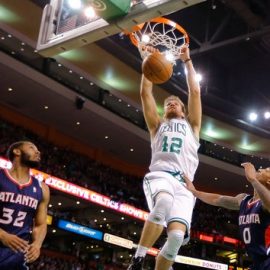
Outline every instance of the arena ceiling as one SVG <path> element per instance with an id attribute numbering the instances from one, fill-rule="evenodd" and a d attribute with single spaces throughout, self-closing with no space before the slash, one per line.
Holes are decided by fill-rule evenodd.
<path id="1" fill-rule="evenodd" d="M 208 1 L 168 16 L 186 28 L 191 38 L 191 54 L 198 71 L 203 74 L 202 89 L 203 108 L 204 113 L 202 133 L 202 138 L 242 153 L 269 158 L 270 142 L 270 129 L 269 121 L 261 120 L 254 124 L 247 122 L 247 112 L 251 109 L 257 109 L 260 114 L 270 108 L 270 96 L 268 88 L 268 73 L 270 69 L 269 28 L 269 1 L 252 1 L 236 0 L 234 1 Z M 1 104 L 49 125 L 94 147 L 101 147 L 106 151 L 133 164 L 146 168 L 150 158 L 150 150 L 147 132 L 119 117 L 90 101 L 85 102 L 83 110 L 76 110 L 74 103 L 76 94 L 70 90 L 5 54 L 1 52 Z M 141 61 L 136 50 L 124 36 L 117 35 L 54 57 L 57 61 L 89 81 L 94 82 L 94 86 L 107 90 L 135 108 L 141 109 L 139 98 L 140 68 Z M 15 52 L 25 57 L 32 57 L 35 62 L 34 50 L 39 30 L 42 8 L 48 1 L 24 0 L 9 1 L 2 0 L 0 6 L 4 12 L 0 13 L 1 28 L 30 47 L 21 52 L 21 45 L 13 39 L 6 38 L 3 42 L 9 42 Z M 207 186 L 212 190 L 224 191 L 228 193 L 235 193 L 246 188 L 242 170 L 223 162 L 217 162 L 210 158 L 202 157 L 202 164 L 198 174 L 200 186 Z M 154 88 L 159 105 L 166 95 L 178 93 L 185 101 L 187 96 L 183 81 L 181 65 L 169 83 Z M 232 192 L 228 181 L 235 178 L 240 179 L 236 189 Z M 223 182 L 212 181 L 216 178 L 223 179 Z M 128 113 L 129 107 L 125 107 L 123 113 Z M 111 140 L 104 140 L 105 136 L 109 136 Z M 15 91 L 7 91 L 11 86 Z M 48 106 L 49 110 L 44 110 L 44 106 Z M 78 127 L 77 122 L 81 123 Z"/>

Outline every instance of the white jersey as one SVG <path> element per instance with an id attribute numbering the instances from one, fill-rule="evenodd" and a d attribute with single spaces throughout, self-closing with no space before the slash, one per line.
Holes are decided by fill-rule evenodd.
<path id="1" fill-rule="evenodd" d="M 198 166 L 199 161 L 197 152 L 200 144 L 195 136 L 191 127 L 186 119 L 172 119 L 166 121 L 161 124 L 156 134 L 151 143 L 152 151 L 152 158 L 151 163 L 149 168 L 151 172 L 156 171 L 166 171 L 177 174 L 178 172 L 181 175 L 185 174 L 190 180 L 193 180 L 195 172 Z"/>

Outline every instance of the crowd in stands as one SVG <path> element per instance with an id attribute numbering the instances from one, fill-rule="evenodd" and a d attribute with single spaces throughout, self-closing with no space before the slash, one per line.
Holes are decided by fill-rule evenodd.
<path id="1" fill-rule="evenodd" d="M 107 263 L 100 260 L 95 260 L 83 261 L 76 258 L 72 258 L 68 259 L 55 256 L 50 256 L 46 255 L 41 255 L 39 259 L 37 261 L 30 265 L 30 270 L 123 270 L 127 268 L 121 267 L 119 264 Z"/>
<path id="2" fill-rule="evenodd" d="M 56 258 L 45 256 L 41 256 L 37 261 L 30 265 L 30 269 L 33 270 L 77 270 L 81 270 L 85 269 L 85 267 L 75 260 L 74 261 L 70 260 L 65 260 L 60 258 Z"/>
<path id="3" fill-rule="evenodd" d="M 192 227 L 194 230 L 216 235 L 226 235 L 230 237 L 238 238 L 238 211 L 229 210 L 208 205 L 204 203 L 197 199 L 196 205 L 194 209 L 192 223 L 191 229 Z"/>

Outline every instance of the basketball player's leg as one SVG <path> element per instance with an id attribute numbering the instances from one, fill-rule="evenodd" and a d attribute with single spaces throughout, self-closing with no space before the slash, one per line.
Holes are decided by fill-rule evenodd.
<path id="1" fill-rule="evenodd" d="M 141 245 L 148 248 L 152 247 L 153 245 L 159 237 L 163 230 L 164 225 L 166 217 L 170 211 L 173 203 L 173 196 L 170 194 L 165 192 L 161 192 L 156 196 L 155 201 L 155 205 L 151 212 L 150 213 L 148 218 L 146 222 L 145 223 L 141 236 L 140 240 L 139 245 Z"/>
<path id="2" fill-rule="evenodd" d="M 168 237 L 166 242 L 162 248 L 158 256 L 157 255 L 155 270 L 167 270 L 172 266 L 180 248 L 183 242 L 186 231 L 186 225 L 178 222 L 173 222 L 171 223 L 170 223 L 167 230 L 168 234 Z"/>
<path id="3" fill-rule="evenodd" d="M 155 203 L 154 207 L 151 211 L 146 222 L 145 222 L 144 226 L 136 252 L 128 269 L 133 270 L 142 269 L 143 260 L 147 253 L 148 249 L 152 247 L 161 234 L 163 230 L 163 228 L 166 218 L 170 211 L 173 203 L 173 197 L 171 194 L 164 192 L 159 192 L 155 197 Z"/>
<path id="4" fill-rule="evenodd" d="M 145 223 L 141 236 L 138 251 L 140 248 L 140 246 L 147 248 L 152 247 L 162 232 L 165 221 L 168 217 L 172 207 L 174 199 L 174 191 L 173 186 L 168 179 L 172 176 L 164 172 L 155 172 L 153 173 L 149 173 L 145 176 L 143 185 L 144 191 L 150 212 L 147 220 Z M 134 255 L 137 256 L 137 254 Z"/>
<path id="5" fill-rule="evenodd" d="M 171 176 L 164 172 L 149 172 L 145 177 L 143 185 L 144 191 L 150 211 L 148 218 L 144 225 L 144 226 L 136 252 L 128 269 L 129 270 L 136 270 L 142 269 L 143 261 L 148 249 L 152 247 L 162 232 L 165 221 L 169 216 L 174 199 L 174 192 L 173 187 L 168 180 Z"/>
<path id="6" fill-rule="evenodd" d="M 191 222 L 192 214 L 195 202 L 194 196 L 182 186 L 179 182 L 175 182 L 175 193 L 174 202 L 169 215 L 165 222 L 168 224 L 168 237 L 166 242 L 160 252 L 157 258 L 155 270 L 168 270 L 173 263 L 177 255 L 180 248 L 187 239 L 183 239 L 189 235 L 189 230 Z"/>

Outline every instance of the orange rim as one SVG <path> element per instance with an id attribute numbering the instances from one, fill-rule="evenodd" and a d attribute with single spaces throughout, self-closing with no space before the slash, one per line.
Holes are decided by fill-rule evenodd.
<path id="1" fill-rule="evenodd" d="M 163 24 L 169 25 L 175 28 L 180 32 L 183 34 L 185 41 L 186 44 L 189 44 L 189 37 L 185 29 L 178 24 L 166 18 L 162 17 L 159 17 L 152 19 L 148 22 L 160 23 L 164 23 Z M 132 43 L 137 47 L 138 47 L 138 41 L 135 37 L 134 32 L 136 32 L 140 30 L 144 27 L 145 23 L 144 23 L 137 25 L 132 28 L 132 32 L 125 32 L 125 34 L 129 35 L 129 37 Z"/>

